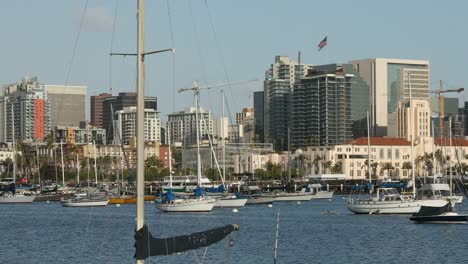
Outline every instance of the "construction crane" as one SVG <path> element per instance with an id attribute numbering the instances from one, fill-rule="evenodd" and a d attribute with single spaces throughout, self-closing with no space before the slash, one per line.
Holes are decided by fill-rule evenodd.
<path id="1" fill-rule="evenodd" d="M 440 139 L 445 137 L 444 132 L 444 126 L 443 122 L 444 114 L 444 98 L 443 93 L 454 93 L 452 92 L 460 93 L 464 91 L 464 88 L 452 89 L 443 90 L 443 83 L 441 79 L 440 82 L 439 90 L 435 91 L 430 91 L 430 93 L 433 93 L 438 95 L 438 99 L 439 117 L 439 135 Z"/>

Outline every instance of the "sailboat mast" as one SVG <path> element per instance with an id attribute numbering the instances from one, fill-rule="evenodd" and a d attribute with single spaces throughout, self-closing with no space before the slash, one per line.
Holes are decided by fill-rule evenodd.
<path id="1" fill-rule="evenodd" d="M 13 160 L 12 158 L 13 164 L 13 183 L 16 184 L 16 147 L 15 136 L 15 132 L 14 113 L 14 106 L 13 101 L 11 107 L 12 126 L 12 136 L 13 154 Z"/>
<path id="2" fill-rule="evenodd" d="M 449 176 L 450 184 L 450 199 L 452 196 L 453 183 L 452 180 L 452 161 L 453 157 L 452 152 L 452 132 L 451 121 L 451 117 L 449 117 L 449 138 L 450 152 L 449 152 L 451 156 L 450 157 L 449 161 L 450 171 L 450 178 Z"/>
<path id="3" fill-rule="evenodd" d="M 412 74 L 408 73 L 409 93 L 409 107 L 410 119 L 411 139 L 411 147 L 412 171 L 413 191 L 413 198 L 417 197 L 416 196 L 416 189 L 415 172 L 414 174 L 415 169 L 414 150 L 414 132 L 412 104 L 412 98 L 411 79 L 411 75 Z"/>
<path id="4" fill-rule="evenodd" d="M 225 133 L 224 129 L 225 121 L 224 123 L 225 117 L 225 99 L 224 90 L 221 91 L 222 95 L 222 120 L 221 125 L 222 143 L 223 161 L 223 179 L 226 180 L 226 169 L 225 165 L 226 165 L 225 146 Z"/>
<path id="5" fill-rule="evenodd" d="M 136 192 L 136 230 L 139 231 L 144 225 L 144 80 L 143 63 L 144 41 L 144 0 L 138 0 L 137 5 L 137 114 L 136 119 L 137 153 L 137 163 Z M 136 259 L 136 263 L 144 263 L 144 259 Z"/>
<path id="6" fill-rule="evenodd" d="M 432 153 L 433 171 L 433 183 L 436 183 L 436 163 L 435 154 L 436 150 L 435 145 L 435 140 L 434 125 L 434 121 L 432 121 L 432 134 L 433 138 L 432 145 L 433 152 Z"/>
<path id="7" fill-rule="evenodd" d="M 65 189 L 65 183 L 64 166 L 63 149 L 63 143 L 61 138 L 60 142 L 61 154 L 61 161 L 62 177 L 62 184 Z"/>
<path id="8" fill-rule="evenodd" d="M 96 151 L 97 153 L 95 142 L 93 139 L 94 156 L 94 162 L 95 178 L 95 183 L 97 188 L 98 183 L 97 170 L 97 155 Z"/>
<path id="9" fill-rule="evenodd" d="M 168 147 L 169 165 L 169 180 L 170 178 L 169 184 L 169 188 L 171 189 L 173 188 L 172 177 L 172 157 L 171 148 L 170 133 L 169 126 L 167 126 L 167 131 Z"/>
<path id="10" fill-rule="evenodd" d="M 370 132 L 370 124 L 369 115 L 369 111 L 367 111 L 367 128 L 368 146 L 368 164 L 367 169 L 368 167 L 369 182 L 372 183 L 371 172 L 371 153 Z M 372 192 L 372 189 L 368 191 Z"/>
<path id="11" fill-rule="evenodd" d="M 195 116 L 196 124 L 196 133 L 197 153 L 197 182 L 200 187 L 201 183 L 201 167 L 200 148 L 200 142 L 199 136 L 200 138 L 199 132 L 200 134 L 199 127 L 199 119 L 198 115 L 199 111 L 199 96 L 198 83 L 196 84 L 197 90 L 195 91 L 196 109 L 196 118 Z"/>

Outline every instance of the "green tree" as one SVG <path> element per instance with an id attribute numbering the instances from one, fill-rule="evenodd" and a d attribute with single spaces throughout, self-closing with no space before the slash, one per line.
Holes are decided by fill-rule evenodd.
<path id="1" fill-rule="evenodd" d="M 334 174 L 341 174 L 342 172 L 342 163 L 340 162 L 338 162 L 334 164 L 331 168 L 331 173 Z"/>

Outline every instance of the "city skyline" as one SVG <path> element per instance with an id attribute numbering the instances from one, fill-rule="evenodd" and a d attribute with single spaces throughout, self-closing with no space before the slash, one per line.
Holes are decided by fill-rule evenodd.
<path id="1" fill-rule="evenodd" d="M 201 1 L 169 2 L 175 50 L 175 89 L 191 86 L 193 81 L 199 79 L 203 85 L 226 81 L 226 73 L 231 82 L 255 78 L 261 80 L 275 55 L 285 55 L 295 59 L 300 49 L 304 63 L 316 65 L 379 57 L 428 60 L 431 65 L 431 90 L 438 88 L 438 79 L 444 80 L 446 88 L 464 87 L 468 78 L 463 74 L 464 44 L 468 42 L 468 38 L 461 33 L 468 19 L 462 14 L 466 2 L 454 2 L 456 6 L 438 2 L 408 3 L 401 1 L 377 4 L 370 1 L 351 3 L 341 1 L 332 3 L 301 1 L 286 6 L 282 1 L 229 2 Z M 112 52 L 133 52 L 134 45 L 135 14 L 132 1 L 90 1 L 88 5 L 81 33 L 79 29 L 80 20 L 86 1 L 65 2 L 48 0 L 39 2 L 23 0 L 5 3 L 0 12 L 0 20 L 4 26 L 0 28 L 0 33 L 12 41 L 4 42 L 0 80 L 2 84 L 11 83 L 26 75 L 37 75 L 44 84 L 88 85 L 86 117 L 89 121 L 89 96 L 109 92 L 109 86 L 113 87 L 113 94 L 126 91 L 133 92 L 135 76 L 133 57 L 112 57 L 112 79 L 110 73 L 109 54 L 113 29 L 115 9 L 117 14 Z M 172 55 L 160 54 L 146 59 L 147 85 L 147 95 L 161 97 L 161 117 L 194 104 L 192 95 L 177 94 L 172 88 Z M 172 47 L 167 2 L 149 2 L 146 14 L 147 32 L 146 51 Z M 262 90 L 262 82 L 257 82 L 225 89 L 232 115 L 247 106 L 252 106 L 253 92 Z M 214 90 L 208 93 L 202 93 L 202 106 L 218 115 L 220 107 L 219 91 Z M 328 35 L 328 46 L 318 53 L 317 44 Z M 12 24 L 12 14 L 22 13 L 22 23 Z M 335 17 L 332 23 L 327 12 L 313 12 L 317 9 L 324 10 L 334 10 Z M 417 27 L 411 27 L 415 21 L 424 21 Z M 74 55 L 72 68 L 68 65 Z M 247 40 L 255 40 L 254 45 Z M 335 10 L 336 5 L 342 7 Z M 75 44 L 79 32 L 80 37 Z"/>

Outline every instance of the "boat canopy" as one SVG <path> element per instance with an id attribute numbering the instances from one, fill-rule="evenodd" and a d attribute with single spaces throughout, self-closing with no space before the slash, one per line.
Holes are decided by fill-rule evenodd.
<path id="1" fill-rule="evenodd" d="M 165 238 L 154 238 L 146 225 L 145 225 L 139 230 L 135 234 L 136 243 L 135 244 L 136 249 L 135 258 L 138 259 L 145 259 L 150 256 L 167 255 L 197 249 L 202 247 L 206 247 L 212 244 L 219 242 L 232 232 L 239 229 L 238 225 L 234 224 L 230 224 L 225 226 L 191 234 Z"/>
<path id="2" fill-rule="evenodd" d="M 205 191 L 209 193 L 223 193 L 227 190 L 226 189 L 224 184 L 222 184 L 217 187 L 205 188 Z"/>
<path id="3" fill-rule="evenodd" d="M 426 184 L 424 185 L 420 188 L 417 190 L 439 190 L 450 191 L 450 186 L 447 184 L 443 184 L 440 183 L 436 184 Z"/>
<path id="4" fill-rule="evenodd" d="M 380 187 L 389 188 L 407 188 L 407 183 L 395 182 L 382 182 L 380 185 Z"/>

